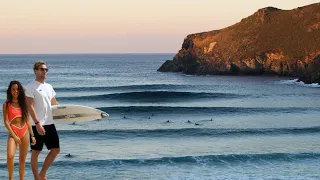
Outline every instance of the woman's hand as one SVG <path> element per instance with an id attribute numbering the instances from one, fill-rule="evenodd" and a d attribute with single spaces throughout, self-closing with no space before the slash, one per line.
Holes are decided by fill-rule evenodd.
<path id="1" fill-rule="evenodd" d="M 36 140 L 35 137 L 30 138 L 32 139 L 31 145 L 35 145 L 36 144 Z"/>
<path id="2" fill-rule="evenodd" d="M 13 135 L 13 138 L 16 143 L 17 144 L 21 144 L 21 141 L 19 137 L 15 135 L 14 137 Z"/>

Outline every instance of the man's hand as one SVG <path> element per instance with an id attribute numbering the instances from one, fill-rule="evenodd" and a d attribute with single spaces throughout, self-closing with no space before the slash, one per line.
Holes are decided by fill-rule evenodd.
<path id="1" fill-rule="evenodd" d="M 39 123 L 35 125 L 37 126 L 36 127 L 38 134 L 43 136 L 44 134 L 45 136 L 45 130 L 41 124 Z"/>

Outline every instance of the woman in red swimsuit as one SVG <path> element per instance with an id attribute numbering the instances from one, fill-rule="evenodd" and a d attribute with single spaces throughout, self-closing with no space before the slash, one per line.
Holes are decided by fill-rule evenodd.
<path id="1" fill-rule="evenodd" d="M 26 158 L 28 151 L 29 141 L 30 143 L 29 137 L 29 133 L 32 140 L 32 144 L 35 144 L 36 142 L 29 120 L 29 116 L 26 103 L 26 99 L 23 87 L 19 81 L 11 81 L 7 90 L 7 101 L 3 104 L 3 108 L 2 110 L 4 118 L 4 124 L 7 129 L 9 133 L 8 141 L 7 146 L 7 166 L 10 180 L 13 179 L 14 159 L 15 153 L 18 145 L 19 147 L 19 173 L 20 179 L 24 179 L 25 164 Z"/>

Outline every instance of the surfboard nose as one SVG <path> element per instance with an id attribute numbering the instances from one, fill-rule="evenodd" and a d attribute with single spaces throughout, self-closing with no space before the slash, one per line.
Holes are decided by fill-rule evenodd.
<path id="1" fill-rule="evenodd" d="M 109 114 L 105 113 L 101 113 L 101 116 L 104 117 L 109 117 Z"/>

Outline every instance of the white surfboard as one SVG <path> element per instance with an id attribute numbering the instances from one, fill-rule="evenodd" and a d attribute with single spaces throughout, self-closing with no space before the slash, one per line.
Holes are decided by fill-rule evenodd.
<path id="1" fill-rule="evenodd" d="M 53 107 L 52 105 L 53 118 L 55 121 L 62 122 L 83 122 L 96 120 L 109 117 L 107 113 L 97 109 L 91 107 L 78 105 L 54 105 Z"/>

